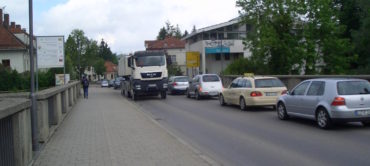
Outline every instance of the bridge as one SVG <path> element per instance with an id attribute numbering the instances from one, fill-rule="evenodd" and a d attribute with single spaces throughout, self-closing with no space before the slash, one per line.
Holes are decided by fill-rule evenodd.
<path id="1" fill-rule="evenodd" d="M 54 165 L 168 165 L 305 165 L 369 165 L 370 161 L 366 154 L 370 154 L 370 149 L 361 147 L 370 147 L 368 140 L 370 130 L 358 123 L 353 123 L 340 125 L 332 131 L 325 131 L 317 129 L 315 123 L 309 120 L 297 119 L 286 122 L 279 121 L 274 110 L 270 108 L 253 108 L 245 113 L 232 106 L 221 107 L 216 99 L 193 100 L 180 95 L 171 95 L 165 100 L 155 97 L 147 97 L 135 102 L 122 96 L 118 90 L 92 85 L 88 99 L 81 98 L 80 82 L 72 82 L 67 85 L 47 89 L 37 93 L 38 130 L 37 134 L 39 150 L 32 150 L 32 136 L 30 112 L 31 104 L 26 93 L 0 95 L 0 165 L 33 166 Z M 310 78 L 310 76 L 298 76 L 294 77 L 282 76 L 279 78 L 290 88 L 299 81 Z M 222 77 L 225 85 L 237 76 Z M 358 76 L 369 80 L 370 76 Z"/>

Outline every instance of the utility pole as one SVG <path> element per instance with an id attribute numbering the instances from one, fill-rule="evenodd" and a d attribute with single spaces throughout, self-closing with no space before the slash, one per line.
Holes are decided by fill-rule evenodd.
<path id="1" fill-rule="evenodd" d="M 77 37 L 77 42 L 78 56 L 78 68 L 79 80 L 81 80 L 81 70 L 80 59 L 81 53 L 80 40 L 78 36 Z"/>
<path id="2" fill-rule="evenodd" d="M 33 151 L 38 151 L 39 149 L 38 137 L 37 118 L 37 108 L 36 104 L 37 104 L 36 100 L 35 89 L 35 75 L 34 70 L 35 68 L 33 50 L 34 52 L 33 41 L 33 1 L 29 0 L 29 28 L 30 32 L 29 37 L 29 44 L 30 64 L 31 84 L 30 96 L 31 100 L 31 119 L 32 139 L 32 147 Z"/>

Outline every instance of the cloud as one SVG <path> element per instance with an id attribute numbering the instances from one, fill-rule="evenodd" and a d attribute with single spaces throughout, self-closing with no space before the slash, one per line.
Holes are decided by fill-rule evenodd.
<path id="1" fill-rule="evenodd" d="M 147 0 L 143 1 L 137 0 L 69 0 L 43 11 L 38 11 L 40 17 L 34 18 L 35 22 L 35 35 L 65 35 L 67 37 L 72 30 L 77 28 L 83 30 L 88 37 L 99 41 L 103 38 L 107 41 L 113 52 L 122 53 L 126 53 L 144 49 L 144 40 L 155 40 L 160 28 L 164 26 L 166 21 L 170 21 L 174 25 L 178 24 L 182 31 L 186 30 L 191 31 L 194 24 L 198 28 L 216 24 L 227 21 L 238 16 L 238 10 L 235 6 L 235 1 L 225 0 L 175 0 Z M 12 6 L 17 3 L 9 0 Z M 22 12 L 20 9 L 14 12 Z"/>

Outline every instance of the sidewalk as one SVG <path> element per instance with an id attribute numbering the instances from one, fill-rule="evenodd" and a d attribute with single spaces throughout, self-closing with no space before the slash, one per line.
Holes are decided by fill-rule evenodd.
<path id="1" fill-rule="evenodd" d="M 132 103 L 120 95 L 119 91 L 108 89 L 93 87 L 89 89 L 89 99 L 85 99 L 81 98 L 73 109 L 67 116 L 61 125 L 41 152 L 39 157 L 34 162 L 34 166 L 135 166 L 172 166 L 176 165 L 197 166 L 210 165 L 198 155 L 188 147 L 173 137 L 141 111 Z"/>

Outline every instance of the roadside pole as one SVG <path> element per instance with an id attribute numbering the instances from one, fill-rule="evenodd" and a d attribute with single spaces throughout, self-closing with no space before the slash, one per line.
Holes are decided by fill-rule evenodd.
<path id="1" fill-rule="evenodd" d="M 29 0 L 29 28 L 30 32 L 29 37 L 29 43 L 30 63 L 31 83 L 30 97 L 31 99 L 31 118 L 32 138 L 32 147 L 33 151 L 38 151 L 39 149 L 38 137 L 37 132 L 38 134 L 37 121 L 37 111 L 35 89 L 35 72 L 34 74 L 35 66 L 34 62 L 34 58 L 33 36 L 33 1 L 31 0 Z"/>

